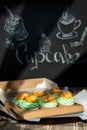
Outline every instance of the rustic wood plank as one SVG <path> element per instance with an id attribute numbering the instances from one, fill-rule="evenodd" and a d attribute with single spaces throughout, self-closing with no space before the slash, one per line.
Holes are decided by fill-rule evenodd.
<path id="1" fill-rule="evenodd" d="M 58 119 L 60 118 L 54 119 L 43 119 L 39 122 L 33 122 L 23 121 L 19 122 L 15 120 L 2 118 L 4 119 L 2 121 L 0 118 L 0 130 L 10 130 L 8 129 L 17 130 L 37 130 L 35 129 L 40 130 L 58 130 L 56 129 L 61 130 L 87 130 L 87 121 L 81 121 L 78 117 L 77 119 L 75 118 L 64 118 Z"/>
<path id="2" fill-rule="evenodd" d="M 75 123 L 69 123 L 65 124 L 55 125 L 51 125 L 51 129 L 49 130 L 58 130 L 56 129 L 61 130 L 75 130 Z"/>
<path id="3" fill-rule="evenodd" d="M 87 130 L 87 120 L 85 123 L 85 130 Z"/>
<path id="4" fill-rule="evenodd" d="M 0 122 L 0 130 L 20 130 L 20 125 L 16 125 L 18 124 L 14 125 L 16 124 L 9 121 L 3 120 L 1 121 Z"/>
<path id="5" fill-rule="evenodd" d="M 73 130 L 75 127 L 75 122 L 74 118 L 55 118 L 57 119 L 53 119 L 53 124 L 51 121 L 50 128 L 49 130 L 58 130 L 56 129 L 61 130 Z"/>
<path id="6" fill-rule="evenodd" d="M 83 122 L 76 122 L 76 130 L 86 130 L 87 129 L 85 123 Z"/>

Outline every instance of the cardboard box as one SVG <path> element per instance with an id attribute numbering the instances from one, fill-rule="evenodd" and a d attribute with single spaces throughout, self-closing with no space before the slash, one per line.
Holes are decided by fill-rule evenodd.
<path id="1" fill-rule="evenodd" d="M 83 112 L 83 106 L 79 104 L 77 104 L 77 103 L 71 106 L 59 106 L 52 108 L 46 108 L 42 109 L 42 108 L 34 110 L 28 110 L 30 109 L 24 110 L 15 105 L 11 102 L 12 97 L 14 97 L 17 92 L 25 91 L 29 92 L 27 91 L 31 92 L 37 88 L 38 85 L 38 89 L 45 90 L 45 89 L 49 89 L 55 87 L 59 86 L 58 85 L 50 80 L 45 78 L 36 78 L 34 79 L 30 79 L 20 80 L 10 81 L 6 81 L 0 82 L 0 87 L 3 91 L 3 92 L 2 96 L 1 101 L 4 105 L 4 106 L 8 113 L 11 113 L 9 114 L 17 119 L 22 120 L 20 119 L 28 120 L 32 118 L 46 118 L 54 116 L 70 114 Z M 40 86 L 44 83 L 43 87 Z"/>

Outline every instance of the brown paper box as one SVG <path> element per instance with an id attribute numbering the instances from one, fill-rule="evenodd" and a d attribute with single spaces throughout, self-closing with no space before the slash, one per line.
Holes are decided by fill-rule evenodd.
<path id="1" fill-rule="evenodd" d="M 7 102 L 5 104 L 5 108 L 10 112 L 12 113 L 10 114 L 16 115 L 14 116 L 18 119 L 23 119 L 27 120 L 33 118 L 44 118 L 52 116 L 55 116 L 67 114 L 71 114 L 76 113 L 83 112 L 83 106 L 78 104 L 75 104 L 71 106 L 60 106 L 53 108 L 46 108 L 42 109 L 42 108 L 35 110 L 25 110 L 21 109 L 15 105 L 9 102 L 9 100 L 7 100 Z M 34 79 L 30 79 L 20 80 L 10 81 L 6 81 L 0 82 L 0 86 L 5 92 L 7 99 L 11 99 L 11 96 L 12 98 L 15 94 L 15 92 L 25 91 L 29 90 L 31 91 L 40 83 L 44 82 L 45 79 L 48 83 L 50 85 L 53 87 L 54 86 L 58 86 L 57 84 L 53 82 L 48 79 L 44 78 L 36 78 Z"/>

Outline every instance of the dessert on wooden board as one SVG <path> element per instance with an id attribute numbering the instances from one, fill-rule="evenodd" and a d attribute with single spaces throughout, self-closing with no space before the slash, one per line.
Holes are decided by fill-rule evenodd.
<path id="1" fill-rule="evenodd" d="M 16 95 L 13 99 L 12 102 L 16 105 L 22 109 L 33 109 L 37 108 L 41 109 L 43 107 L 50 108 L 54 107 L 58 107 L 60 104 L 63 105 L 68 105 L 66 106 L 74 105 L 75 101 L 73 95 L 73 93 L 69 90 L 62 91 L 59 87 L 55 87 L 57 88 L 53 88 L 49 89 L 49 91 L 40 90 L 36 92 L 36 91 L 33 90 L 31 93 L 25 92 L 20 93 L 22 92 L 20 92 L 17 94 Z"/>

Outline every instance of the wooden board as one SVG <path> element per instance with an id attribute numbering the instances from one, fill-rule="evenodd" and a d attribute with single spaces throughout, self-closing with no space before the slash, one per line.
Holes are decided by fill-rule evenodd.
<path id="1" fill-rule="evenodd" d="M 61 105 L 57 107 L 51 108 L 42 108 L 34 110 L 25 110 L 21 109 L 17 106 L 12 104 L 9 104 L 9 108 L 20 117 L 23 119 L 28 120 L 26 119 L 37 118 L 44 118 L 52 116 L 56 116 L 60 115 L 71 114 L 83 112 L 83 106 L 79 104 L 75 104 L 71 106 L 63 106 Z"/>

